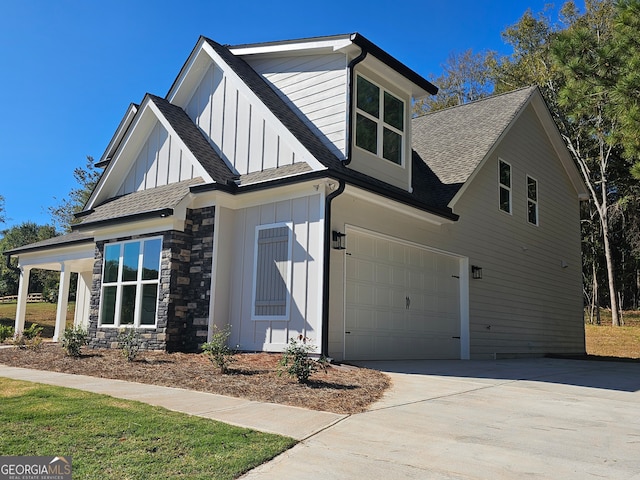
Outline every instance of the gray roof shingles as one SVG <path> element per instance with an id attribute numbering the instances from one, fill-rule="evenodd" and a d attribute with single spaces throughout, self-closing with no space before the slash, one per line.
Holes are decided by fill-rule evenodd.
<path id="1" fill-rule="evenodd" d="M 74 229 L 81 229 L 89 225 L 117 219 L 122 219 L 175 208 L 185 196 L 189 194 L 191 186 L 204 183 L 201 177 L 196 178 L 187 180 L 146 190 L 139 191 L 113 198 L 96 207 L 91 211 L 84 213 L 80 218 L 80 223 L 74 225 Z"/>
<path id="2" fill-rule="evenodd" d="M 414 183 L 422 183 L 432 191 L 432 200 L 443 206 L 447 204 L 472 174 L 527 102 L 537 87 L 528 87 L 428 114 L 412 120 L 412 135 L 414 155 Z"/>

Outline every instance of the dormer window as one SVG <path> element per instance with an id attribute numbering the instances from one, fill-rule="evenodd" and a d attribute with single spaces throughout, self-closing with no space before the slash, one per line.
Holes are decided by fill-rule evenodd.
<path id="1" fill-rule="evenodd" d="M 381 87 L 358 74 L 356 88 L 356 121 L 355 142 L 356 146 L 396 164 L 403 165 L 404 110 L 404 102 Z"/>

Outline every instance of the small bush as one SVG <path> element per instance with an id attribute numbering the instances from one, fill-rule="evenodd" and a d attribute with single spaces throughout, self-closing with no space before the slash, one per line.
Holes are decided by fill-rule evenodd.
<path id="1" fill-rule="evenodd" d="M 231 332 L 230 330 L 231 326 L 229 325 L 222 329 L 218 329 L 218 327 L 214 325 L 211 341 L 204 343 L 201 348 L 210 361 L 219 368 L 221 374 L 227 373 L 229 365 L 236 360 L 233 358 L 235 351 L 228 346 L 228 342 Z"/>
<path id="2" fill-rule="evenodd" d="M 12 338 L 14 334 L 14 328 L 10 326 L 0 325 L 0 344 L 9 338 Z"/>
<path id="3" fill-rule="evenodd" d="M 127 360 L 129 362 L 133 362 L 137 356 L 141 347 L 140 332 L 132 328 L 122 328 L 118 335 L 118 345 L 121 350 L 123 355 Z"/>
<path id="4" fill-rule="evenodd" d="M 280 364 L 282 368 L 279 373 L 281 376 L 284 371 L 290 376 L 296 378 L 299 383 L 307 383 L 310 376 L 320 368 L 326 369 L 326 360 L 323 358 L 316 360 L 308 355 L 316 349 L 315 345 L 309 344 L 310 339 L 300 334 L 297 339 L 291 338 L 289 343 L 283 354 Z"/>
<path id="5" fill-rule="evenodd" d="M 13 345 L 21 349 L 38 350 L 42 344 L 43 340 L 41 334 L 43 327 L 41 327 L 36 323 L 32 323 L 29 328 L 25 329 L 22 331 L 15 332 L 13 340 Z"/>
<path id="6" fill-rule="evenodd" d="M 80 357 L 81 353 L 81 348 L 88 343 L 88 336 L 87 331 L 80 327 L 74 327 L 72 328 L 66 328 L 63 335 L 62 346 L 68 356 L 76 357 Z"/>

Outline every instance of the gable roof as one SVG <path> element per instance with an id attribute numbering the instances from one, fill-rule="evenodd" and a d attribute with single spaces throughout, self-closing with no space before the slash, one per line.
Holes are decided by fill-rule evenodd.
<path id="1" fill-rule="evenodd" d="M 414 181 L 427 187 L 432 192 L 431 199 L 441 206 L 448 205 L 473 174 L 537 91 L 537 87 L 533 86 L 485 98 L 477 101 L 428 114 L 412 119 L 412 133 L 414 165 Z"/>

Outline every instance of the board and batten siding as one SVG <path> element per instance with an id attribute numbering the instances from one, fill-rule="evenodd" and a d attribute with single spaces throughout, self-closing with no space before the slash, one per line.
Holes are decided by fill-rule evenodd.
<path id="1" fill-rule="evenodd" d="M 275 90 L 286 102 L 339 158 L 344 158 L 346 150 L 347 64 L 347 57 L 343 54 L 336 54 L 252 58 L 248 56 L 244 58 L 267 82 L 273 85 Z"/>
<path id="2" fill-rule="evenodd" d="M 221 156 L 236 173 L 245 174 L 292 164 L 301 159 L 303 155 L 276 131 L 261 113 L 261 109 L 256 107 L 225 74 L 225 72 L 212 62 L 186 106 L 185 111 L 207 138 Z"/>
<path id="3" fill-rule="evenodd" d="M 318 194 L 243 209 L 234 212 L 232 224 L 226 226 L 233 229 L 234 248 L 224 254 L 232 256 L 233 269 L 230 273 L 229 310 L 229 323 L 231 327 L 230 344 L 247 351 L 283 351 L 290 339 L 302 334 L 319 346 L 321 330 L 322 255 L 323 205 L 322 196 Z M 252 319 L 253 299 L 251 295 L 255 274 L 254 257 L 257 226 L 290 223 L 292 231 L 290 301 L 289 318 L 285 320 Z"/>
<path id="4" fill-rule="evenodd" d="M 469 279 L 469 329 L 471 358 L 539 355 L 550 352 L 584 353 L 584 328 L 582 314 L 582 288 L 579 201 L 577 195 L 533 111 L 529 106 L 485 163 L 453 209 L 461 218 L 455 223 L 437 226 L 394 212 L 387 212 L 358 198 L 343 194 L 333 201 L 332 228 L 342 231 L 344 224 L 359 227 L 466 257 L 471 265 L 482 267 L 483 279 Z M 339 287 L 344 276 L 344 251 L 331 250 L 330 292 L 329 355 L 339 358 L 344 340 L 344 294 Z M 498 204 L 498 158 L 508 161 L 512 168 L 512 215 L 500 211 Z M 527 220 L 526 175 L 538 180 L 539 210 L 539 226 L 530 225 Z M 346 241 L 348 253 L 349 239 L 347 235 Z"/>
<path id="5" fill-rule="evenodd" d="M 201 168 L 195 161 L 191 152 L 181 147 L 182 143 L 166 130 L 167 129 L 157 120 L 154 126 L 117 193 L 117 196 L 152 188 L 202 176 Z"/>

